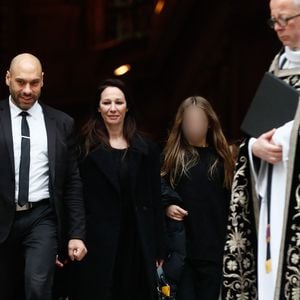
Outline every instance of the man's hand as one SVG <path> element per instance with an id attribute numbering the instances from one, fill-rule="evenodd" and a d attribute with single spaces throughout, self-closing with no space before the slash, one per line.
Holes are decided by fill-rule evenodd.
<path id="1" fill-rule="evenodd" d="M 171 205 L 166 208 L 166 215 L 170 218 L 178 221 L 182 221 L 188 214 L 188 212 L 180 207 L 176 205 Z"/>
<path id="2" fill-rule="evenodd" d="M 80 261 L 83 259 L 87 252 L 87 249 L 84 244 L 82 240 L 76 239 L 71 239 L 68 244 L 68 254 L 71 260 L 73 261 L 75 260 Z"/>
<path id="3" fill-rule="evenodd" d="M 272 142 L 272 138 L 276 130 L 277 129 L 273 129 L 273 130 L 267 132 L 263 134 L 253 143 L 252 148 L 252 153 L 257 157 L 271 164 L 275 164 L 281 161 L 282 159 L 282 148 L 280 145 L 276 145 Z"/>
<path id="4" fill-rule="evenodd" d="M 68 259 L 66 259 L 63 261 L 59 260 L 58 255 L 56 255 L 56 259 L 55 263 L 57 267 L 62 268 L 68 263 Z"/>

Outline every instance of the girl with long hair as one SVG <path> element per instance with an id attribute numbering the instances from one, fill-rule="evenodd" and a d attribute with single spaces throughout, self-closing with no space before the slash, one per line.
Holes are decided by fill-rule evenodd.
<path id="1" fill-rule="evenodd" d="M 203 97 L 190 97 L 183 101 L 178 110 L 164 150 L 164 158 L 161 172 L 162 176 L 177 193 L 182 201 L 164 203 L 166 216 L 174 220 L 184 223 L 186 234 L 186 254 L 185 263 L 178 290 L 177 299 L 183 300 L 204 299 L 214 300 L 218 298 L 221 285 L 222 263 L 222 257 L 224 245 L 227 215 L 234 164 L 234 160 L 217 116 L 209 102 Z"/>

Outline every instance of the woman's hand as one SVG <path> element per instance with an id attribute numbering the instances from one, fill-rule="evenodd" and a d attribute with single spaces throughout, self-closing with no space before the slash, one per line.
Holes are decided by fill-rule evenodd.
<path id="1" fill-rule="evenodd" d="M 180 207 L 176 205 L 171 205 L 166 208 L 166 215 L 170 218 L 174 220 L 181 221 L 188 215 L 188 212 Z"/>
<path id="2" fill-rule="evenodd" d="M 78 239 L 70 239 L 68 245 L 68 250 L 69 258 L 73 261 L 75 260 L 80 261 L 84 258 L 87 253 L 87 249 L 85 246 L 85 245 L 82 240 Z"/>

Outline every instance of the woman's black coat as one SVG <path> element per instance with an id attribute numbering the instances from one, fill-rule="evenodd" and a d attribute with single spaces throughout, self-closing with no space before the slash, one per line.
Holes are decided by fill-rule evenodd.
<path id="1" fill-rule="evenodd" d="M 87 235 L 86 241 L 88 253 L 83 261 L 78 263 L 73 274 L 75 286 L 76 299 L 108 299 L 109 287 L 116 255 L 121 222 L 121 198 L 117 175 L 113 171 L 110 150 L 102 146 L 88 155 L 82 162 L 80 166 L 81 176 L 83 181 L 84 195 L 87 217 L 86 231 Z M 131 191 L 139 234 L 136 238 L 140 240 L 145 260 L 149 289 L 141 299 L 152 299 L 151 291 L 155 291 L 156 277 L 155 261 L 163 257 L 164 253 L 164 235 L 163 214 L 161 202 L 160 175 L 160 162 L 159 151 L 155 144 L 136 134 L 130 146 L 129 164 Z"/>

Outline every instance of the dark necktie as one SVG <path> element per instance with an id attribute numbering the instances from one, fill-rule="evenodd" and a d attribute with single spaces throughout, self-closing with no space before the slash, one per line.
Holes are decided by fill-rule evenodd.
<path id="1" fill-rule="evenodd" d="M 24 111 L 20 113 L 20 116 L 22 116 L 21 127 L 21 133 L 22 137 L 21 142 L 21 153 L 19 173 L 19 188 L 18 203 L 20 206 L 24 206 L 28 202 L 29 182 L 29 177 L 30 155 L 30 135 L 29 128 L 26 117 L 28 113 Z"/>

